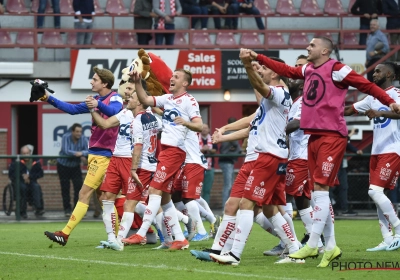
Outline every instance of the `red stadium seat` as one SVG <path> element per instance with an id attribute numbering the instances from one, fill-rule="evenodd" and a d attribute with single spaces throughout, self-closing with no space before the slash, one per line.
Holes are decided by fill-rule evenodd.
<path id="1" fill-rule="evenodd" d="M 64 44 L 61 36 L 60 32 L 55 32 L 52 31 L 48 32 L 44 32 L 42 38 L 42 44 L 45 45 L 62 45 Z"/>
<path id="2" fill-rule="evenodd" d="M 181 45 L 186 45 L 188 44 L 185 38 L 185 33 L 177 32 L 179 33 L 175 33 L 174 41 L 174 45 L 183 46 Z"/>
<path id="3" fill-rule="evenodd" d="M 261 15 L 274 15 L 274 12 L 272 8 L 271 8 L 269 3 L 268 0 L 255 0 L 254 3 L 255 7 L 257 7 L 260 12 Z"/>
<path id="4" fill-rule="evenodd" d="M 357 0 L 350 0 L 348 8 L 348 13 L 351 14 L 351 9 L 354 4 L 356 1 Z"/>
<path id="5" fill-rule="evenodd" d="M 276 9 L 276 13 L 282 15 L 288 16 L 293 15 L 298 15 L 299 13 L 295 8 L 293 4 L 292 0 L 280 0 L 277 2 Z"/>
<path id="6" fill-rule="evenodd" d="M 7 12 L 12 13 L 21 14 L 25 14 L 29 12 L 25 5 L 25 4 L 24 0 L 8 0 L 6 4 L 6 8 Z"/>
<path id="7" fill-rule="evenodd" d="M 134 8 L 136 0 L 132 0 L 129 11 L 130 13 L 134 13 Z"/>
<path id="8" fill-rule="evenodd" d="M 97 46 L 101 46 L 108 45 L 106 46 L 112 45 L 112 36 L 111 32 L 95 32 L 93 33 L 92 44 Z"/>
<path id="9" fill-rule="evenodd" d="M 39 4 L 39 0 L 32 0 L 31 11 L 31 12 L 36 13 L 38 12 Z M 46 7 L 45 9 L 45 13 L 52 13 L 53 11 L 53 10 L 51 6 L 50 1 L 47 1 Z"/>
<path id="10" fill-rule="evenodd" d="M 31 31 L 19 31 L 16 38 L 16 44 L 19 45 L 33 45 L 34 43 L 34 33 Z"/>
<path id="11" fill-rule="evenodd" d="M 263 47 L 263 45 L 260 40 L 258 34 L 257 32 L 249 33 L 245 32 L 247 33 L 242 33 L 242 35 L 240 41 L 240 45 L 249 46 L 259 47 Z"/>
<path id="12" fill-rule="evenodd" d="M 343 43 L 346 45 L 359 45 L 359 42 L 355 33 L 351 33 L 347 32 L 345 33 L 344 34 L 343 39 Z"/>
<path id="13" fill-rule="evenodd" d="M 70 45 L 76 45 L 77 43 L 77 33 L 75 32 L 72 32 L 68 33 L 67 37 L 67 41 L 66 43 Z"/>
<path id="14" fill-rule="evenodd" d="M 236 47 L 237 45 L 236 41 L 234 37 L 234 34 L 230 32 L 228 33 L 219 32 L 217 35 L 216 41 L 216 45 L 225 46 L 232 46 L 232 48 Z"/>
<path id="15" fill-rule="evenodd" d="M 305 15 L 310 16 L 319 16 L 323 15 L 323 13 L 318 4 L 316 0 L 303 0 L 301 3 L 300 12 Z"/>
<path id="16" fill-rule="evenodd" d="M 302 32 L 303 33 L 291 33 L 289 37 L 289 45 L 296 46 L 304 46 L 305 49 L 308 46 L 309 42 L 309 41 L 308 37 L 306 33 Z"/>
<path id="17" fill-rule="evenodd" d="M 99 0 L 94 0 L 94 4 L 95 14 L 98 15 L 102 15 L 104 14 L 104 10 L 102 9 L 100 5 Z"/>
<path id="18" fill-rule="evenodd" d="M 324 12 L 330 15 L 344 15 L 348 13 L 344 11 L 343 6 L 340 0 L 326 0 L 324 10 Z"/>
<path id="19" fill-rule="evenodd" d="M 0 45 L 8 45 L 13 44 L 12 40 L 10 36 L 9 32 L 0 29 Z"/>
<path id="20" fill-rule="evenodd" d="M 132 32 L 120 32 L 118 35 L 118 37 L 117 44 L 123 46 L 132 46 L 132 47 L 138 44 L 137 42 L 136 33 Z"/>
<path id="21" fill-rule="evenodd" d="M 192 44 L 196 46 L 211 46 L 213 45 L 208 34 L 209 33 L 203 32 L 194 32 L 192 36 Z"/>
<path id="22" fill-rule="evenodd" d="M 72 1 L 73 0 L 60 0 L 60 13 L 63 14 L 73 14 L 75 13 L 73 8 Z"/>
<path id="23" fill-rule="evenodd" d="M 122 0 L 107 0 L 106 8 L 106 12 L 110 14 L 125 15 L 129 14 L 128 13 L 128 10 L 126 9 Z"/>
<path id="24" fill-rule="evenodd" d="M 267 37 L 264 40 L 265 44 L 266 44 L 269 46 L 278 46 L 287 45 L 284 40 L 282 33 L 268 33 Z"/>

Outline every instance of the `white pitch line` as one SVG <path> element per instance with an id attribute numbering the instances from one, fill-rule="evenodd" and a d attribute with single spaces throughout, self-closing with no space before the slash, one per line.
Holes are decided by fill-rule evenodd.
<path id="1" fill-rule="evenodd" d="M 36 258 L 45 259 L 59 260 L 66 261 L 85 262 L 93 264 L 110 265 L 116 266 L 135 267 L 139 267 L 157 269 L 164 269 L 180 271 L 206 273 L 223 275 L 227 275 L 239 277 L 248 277 L 268 279 L 287 280 L 298 280 L 298 278 L 275 277 L 266 275 L 260 275 L 239 273 L 227 272 L 215 271 L 196 269 L 190 269 L 182 267 L 172 267 L 164 265 L 150 265 L 129 263 L 125 263 L 113 262 L 97 260 L 79 259 L 71 257 L 67 258 L 60 257 L 49 255 L 38 255 L 26 254 L 10 252 L 4 252 L 0 251 L 0 254 L 5 255 L 10 255 L 22 257 Z"/>

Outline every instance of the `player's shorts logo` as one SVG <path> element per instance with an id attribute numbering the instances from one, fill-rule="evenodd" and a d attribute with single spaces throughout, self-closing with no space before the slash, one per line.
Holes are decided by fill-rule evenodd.
<path id="1" fill-rule="evenodd" d="M 323 97 L 325 93 L 326 87 L 325 83 L 323 79 L 319 74 L 315 73 L 313 73 L 309 78 L 306 83 L 308 86 L 303 97 L 303 101 L 306 106 L 311 107 L 315 106 L 316 104 L 320 102 Z"/>

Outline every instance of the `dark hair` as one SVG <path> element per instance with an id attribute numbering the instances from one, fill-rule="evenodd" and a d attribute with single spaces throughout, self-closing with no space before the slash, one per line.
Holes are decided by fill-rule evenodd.
<path id="1" fill-rule="evenodd" d="M 298 56 L 296 60 L 303 59 L 307 59 L 307 56 L 302 54 Z"/>
<path id="2" fill-rule="evenodd" d="M 82 125 L 78 123 L 74 123 L 71 127 L 70 129 L 72 132 L 75 131 L 76 128 L 78 127 L 82 128 Z"/>
<path id="3" fill-rule="evenodd" d="M 392 80 L 399 80 L 400 78 L 400 65 L 399 65 L 395 63 L 390 61 L 388 61 L 381 63 L 381 64 L 389 68 L 392 73 L 393 73 L 393 77 Z"/>
<path id="4" fill-rule="evenodd" d="M 188 83 L 188 86 L 190 86 L 192 82 L 192 73 L 188 70 L 186 70 L 182 68 L 178 69 L 177 69 L 174 71 L 183 72 L 185 74 L 185 78 Z"/>
<path id="5" fill-rule="evenodd" d="M 334 44 L 333 44 L 332 40 L 324 36 L 317 36 L 315 37 L 314 38 L 314 39 L 318 39 L 322 40 L 328 50 L 329 54 L 331 54 L 334 48 Z"/>
<path id="6" fill-rule="evenodd" d="M 147 91 L 147 84 L 145 79 L 141 79 L 141 84 L 144 90 Z M 135 81 L 131 78 L 130 77 L 127 81 L 127 82 L 135 84 Z"/>
<path id="7" fill-rule="evenodd" d="M 97 74 L 102 82 L 103 83 L 107 83 L 107 88 L 110 89 L 111 89 L 114 83 L 114 76 L 112 72 L 110 70 L 106 69 L 101 69 L 96 66 L 94 67 L 93 68 L 93 72 Z"/>

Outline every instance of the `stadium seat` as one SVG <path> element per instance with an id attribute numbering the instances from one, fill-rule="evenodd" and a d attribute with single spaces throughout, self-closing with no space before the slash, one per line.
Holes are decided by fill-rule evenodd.
<path id="1" fill-rule="evenodd" d="M 318 4 L 316 0 L 304 0 L 301 2 L 300 13 L 301 13 L 308 16 L 319 16 L 323 15 L 323 13 Z"/>
<path id="2" fill-rule="evenodd" d="M 118 35 L 118 37 L 117 44 L 123 46 L 132 46 L 132 47 L 138 44 L 137 42 L 136 33 L 132 32 L 120 32 Z"/>
<path id="3" fill-rule="evenodd" d="M 44 32 L 42 38 L 42 44 L 45 45 L 62 45 L 64 44 L 61 36 L 60 32 L 55 32 L 52 31 L 48 32 Z"/>
<path id="4" fill-rule="evenodd" d="M 320 37 L 325 37 L 329 39 L 335 44 L 337 43 L 337 39 L 335 40 L 333 36 L 330 32 L 324 32 L 320 33 L 318 32 L 314 34 L 315 37 L 319 36 Z M 335 36 L 336 38 L 338 37 L 336 36 Z"/>
<path id="5" fill-rule="evenodd" d="M 185 33 L 177 32 L 179 33 L 175 33 L 174 41 L 174 45 L 183 46 L 181 45 L 186 45 L 188 44 L 186 39 L 185 38 Z"/>
<path id="6" fill-rule="evenodd" d="M 298 15 L 299 13 L 295 8 L 293 4 L 292 0 L 281 0 L 277 2 L 276 9 L 276 13 L 282 15 L 287 16 L 294 15 Z"/>
<path id="7" fill-rule="evenodd" d="M 259 33 L 253 32 L 254 33 L 248 32 L 250 33 L 245 32 L 244 34 L 243 32 L 240 41 L 240 45 L 248 46 L 258 47 L 263 47 L 263 45 L 260 40 L 258 34 Z"/>
<path id="8" fill-rule="evenodd" d="M 60 0 L 60 13 L 63 14 L 73 14 L 75 13 L 73 7 L 72 2 L 74 1 L 70 0 Z"/>
<path id="9" fill-rule="evenodd" d="M 344 11 L 343 6 L 340 0 L 326 0 L 324 10 L 325 13 L 329 15 L 344 15 L 348 13 Z"/>
<path id="10" fill-rule="evenodd" d="M 255 7 L 257 7 L 260 12 L 261 15 L 273 15 L 275 14 L 272 8 L 271 8 L 269 3 L 268 0 L 255 0 L 254 3 Z"/>
<path id="11" fill-rule="evenodd" d="M 21 14 L 25 14 L 29 12 L 25 5 L 25 1 L 23 0 L 8 0 L 5 6 L 6 6 L 6 8 L 7 12 L 12 13 Z"/>
<path id="12" fill-rule="evenodd" d="M 96 15 L 102 15 L 104 14 L 104 10 L 102 9 L 100 5 L 99 0 L 94 0 L 94 4 L 95 12 Z"/>
<path id="13" fill-rule="evenodd" d="M 216 45 L 225 46 L 232 46 L 232 48 L 236 47 L 237 45 L 236 41 L 234 37 L 234 34 L 230 32 L 228 33 L 219 32 L 216 37 Z"/>
<path id="14" fill-rule="evenodd" d="M 36 13 L 38 12 L 39 4 L 39 0 L 32 0 L 31 11 L 31 12 Z M 46 13 L 52 13 L 53 11 L 52 7 L 51 6 L 50 1 L 47 1 L 45 12 Z"/>
<path id="15" fill-rule="evenodd" d="M 128 10 L 126 9 L 122 0 L 107 0 L 106 7 L 106 12 L 110 14 L 125 15 L 129 14 L 128 13 Z"/>
<path id="16" fill-rule="evenodd" d="M 31 31 L 19 31 L 16 38 L 16 44 L 19 45 L 33 45 L 34 43 L 34 33 Z"/>
<path id="17" fill-rule="evenodd" d="M 10 36 L 9 32 L 8 32 L 4 30 L 0 29 L 0 45 L 6 45 L 13 44 L 12 40 Z"/>
<path id="18" fill-rule="evenodd" d="M 97 46 L 101 46 L 108 45 L 106 46 L 112 45 L 112 36 L 111 32 L 95 32 L 93 33 L 92 44 Z"/>
<path id="19" fill-rule="evenodd" d="M 132 0 L 129 11 L 130 13 L 134 13 L 134 8 L 136 0 Z"/>
<path id="20" fill-rule="evenodd" d="M 309 42 L 309 40 L 307 34 L 303 32 L 300 33 L 291 33 L 289 37 L 289 45 L 294 46 L 304 46 L 305 49 L 308 46 Z"/>
<path id="21" fill-rule="evenodd" d="M 269 46 L 278 46 L 287 45 L 284 40 L 282 33 L 268 33 L 267 37 L 264 40 L 266 45 L 267 44 Z"/>
<path id="22" fill-rule="evenodd" d="M 69 45 L 76 45 L 77 43 L 77 33 L 75 32 L 71 32 L 67 34 L 67 42 L 65 42 Z"/>
<path id="23" fill-rule="evenodd" d="M 359 45 L 359 42 L 355 33 L 345 32 L 343 38 L 343 44 L 348 45 Z"/>
<path id="24" fill-rule="evenodd" d="M 348 8 L 348 13 L 351 14 L 351 9 L 354 4 L 356 1 L 357 0 L 350 0 Z"/>
<path id="25" fill-rule="evenodd" d="M 192 41 L 191 43 L 196 46 L 211 46 L 213 45 L 208 34 L 209 33 L 203 32 L 194 32 L 192 35 Z"/>

